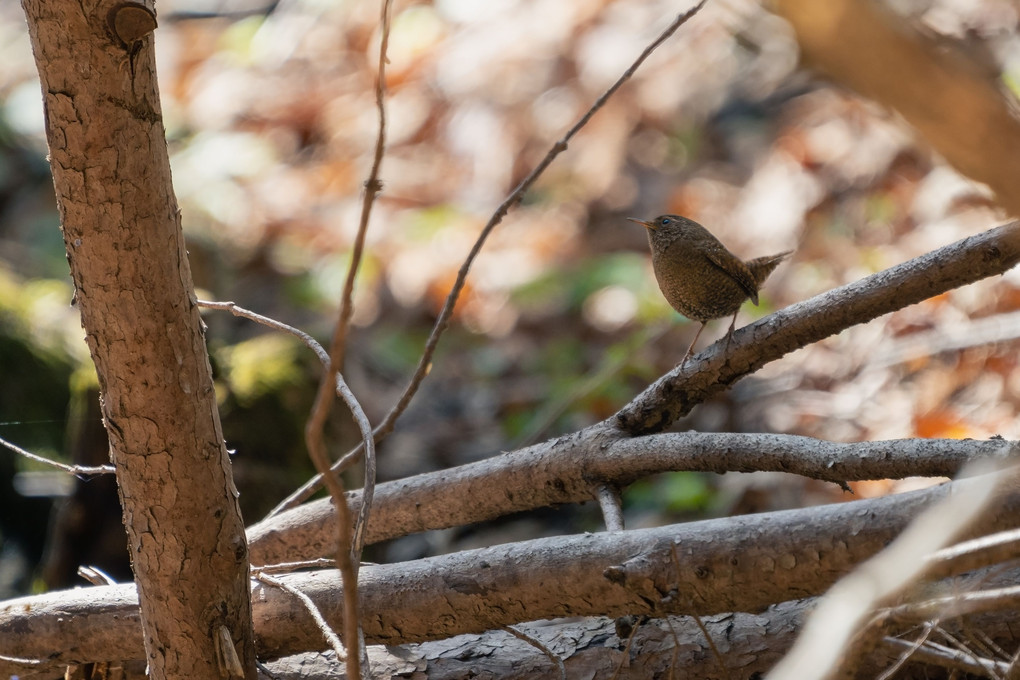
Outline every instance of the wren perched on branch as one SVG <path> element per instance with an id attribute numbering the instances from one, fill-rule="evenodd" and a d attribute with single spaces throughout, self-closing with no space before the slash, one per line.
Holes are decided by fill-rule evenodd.
<path id="1" fill-rule="evenodd" d="M 768 276 L 791 251 L 754 259 L 744 262 L 732 253 L 704 227 L 690 219 L 674 215 L 662 215 L 651 221 L 626 218 L 647 228 L 655 277 L 665 298 L 676 311 L 702 324 L 679 365 L 684 364 L 691 353 L 698 338 L 709 320 L 733 315 L 727 336 L 727 344 L 733 332 L 737 313 L 742 303 L 749 298 L 757 306 L 759 288 Z"/>

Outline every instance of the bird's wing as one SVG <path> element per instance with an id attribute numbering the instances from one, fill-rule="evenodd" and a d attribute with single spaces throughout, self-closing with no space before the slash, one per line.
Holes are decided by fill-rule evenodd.
<path id="1" fill-rule="evenodd" d="M 758 305 L 758 286 L 751 271 L 744 262 L 720 245 L 720 248 L 708 248 L 703 252 L 709 260 L 728 275 L 743 289 L 754 304 Z"/>

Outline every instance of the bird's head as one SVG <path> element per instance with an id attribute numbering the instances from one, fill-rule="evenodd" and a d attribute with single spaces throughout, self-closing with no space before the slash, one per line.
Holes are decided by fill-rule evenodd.
<path id="1" fill-rule="evenodd" d="M 690 238 L 699 235 L 699 225 L 691 220 L 678 215 L 666 214 L 657 217 L 650 221 L 627 217 L 628 220 L 644 226 L 648 231 L 649 240 L 653 247 L 657 246 L 664 247 L 679 238 Z"/>

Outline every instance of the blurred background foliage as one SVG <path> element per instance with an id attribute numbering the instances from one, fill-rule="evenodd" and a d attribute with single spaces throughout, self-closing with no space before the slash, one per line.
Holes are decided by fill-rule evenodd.
<path id="1" fill-rule="evenodd" d="M 714 0 L 662 47 L 594 119 L 495 231 L 476 264 L 422 392 L 379 452 L 381 480 L 469 462 L 581 427 L 610 415 L 678 360 L 696 327 L 667 307 L 651 274 L 644 233 L 623 218 L 677 212 L 701 221 L 744 258 L 795 248 L 765 287 L 760 308 L 746 307 L 739 324 L 1004 221 L 987 190 L 949 168 L 896 114 L 815 76 L 801 64 L 793 32 L 769 7 L 749 0 Z M 199 297 L 231 301 L 328 339 L 354 235 L 377 129 L 374 90 L 379 4 L 340 0 L 160 0 L 156 52 L 174 178 Z M 440 0 L 395 2 L 387 77 L 389 126 L 381 195 L 374 210 L 359 284 L 345 376 L 376 423 L 403 388 L 463 259 L 495 206 L 685 4 L 654 0 Z M 1020 276 L 1013 272 L 916 305 L 787 356 L 690 414 L 677 429 L 797 433 L 840 441 L 916 437 L 1017 437 L 1020 376 L 1015 350 L 1020 331 Z M 69 283 L 47 164 L 40 93 L 23 16 L 17 3 L 1 3 L 0 25 L 0 436 L 42 455 L 70 460 L 84 419 L 98 424 L 97 409 L 72 408 L 76 395 L 94 404 L 94 384 L 75 376 L 91 370 Z M 221 411 L 247 522 L 252 523 L 310 474 L 301 432 L 318 378 L 316 360 L 297 342 L 223 313 L 205 313 Z M 714 514 L 757 511 L 843 498 L 835 487 L 776 474 L 709 476 L 675 473 L 635 484 L 626 495 L 632 526 Z M 0 455 L 0 595 L 26 590 L 38 574 L 52 501 L 80 486 L 3 451 Z M 986 64 L 1005 91 L 1018 81 L 1017 6 L 1005 0 L 888 0 L 904 24 L 936 35 Z M 599 527 L 596 510 L 549 510 L 488 525 L 413 537 L 375 549 L 369 559 L 388 560 L 542 534 Z M 340 414 L 331 430 L 338 454 L 355 443 L 355 428 Z M 889 493 L 914 482 L 857 483 L 858 495 Z M 701 341 L 721 338 L 727 324 L 712 324 Z"/>

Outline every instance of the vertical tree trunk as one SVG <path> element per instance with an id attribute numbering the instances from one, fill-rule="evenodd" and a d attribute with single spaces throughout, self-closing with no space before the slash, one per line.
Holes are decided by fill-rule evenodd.
<path id="1" fill-rule="evenodd" d="M 47 139 L 66 248 L 88 344 L 97 369 L 141 607 L 147 661 L 153 678 L 255 677 L 247 547 L 215 402 L 211 374 L 171 181 L 152 53 L 154 14 L 146 5 L 115 0 L 23 0 L 45 102 Z M 227 632 L 233 644 L 224 644 L 223 633 Z"/>

